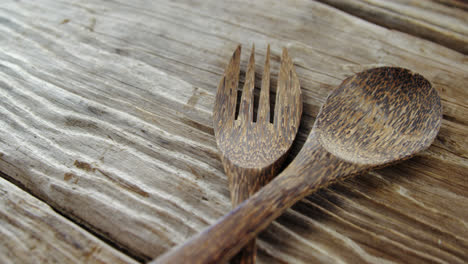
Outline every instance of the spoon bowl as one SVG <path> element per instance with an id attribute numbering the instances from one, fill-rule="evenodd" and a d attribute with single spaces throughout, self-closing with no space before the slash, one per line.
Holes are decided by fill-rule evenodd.
<path id="1" fill-rule="evenodd" d="M 329 152 L 337 157 L 352 163 L 377 166 L 396 160 L 400 160 L 426 148 L 431 144 L 440 127 L 442 114 L 440 100 L 436 91 L 425 78 L 406 69 L 383 67 L 364 71 L 344 80 L 341 85 L 329 95 L 318 116 L 313 128 L 321 145 Z"/>
<path id="2" fill-rule="evenodd" d="M 341 85 L 329 95 L 318 116 L 310 135 L 298 155 L 282 173 L 251 197 L 207 229 L 157 259 L 155 263 L 221 263 L 234 255 L 251 239 L 264 229 L 275 219 L 296 202 L 315 191 L 336 181 L 405 159 L 430 146 L 438 132 L 441 123 L 442 111 L 439 95 L 425 78 L 406 69 L 391 67 L 383 67 L 368 70 L 345 79 Z"/>

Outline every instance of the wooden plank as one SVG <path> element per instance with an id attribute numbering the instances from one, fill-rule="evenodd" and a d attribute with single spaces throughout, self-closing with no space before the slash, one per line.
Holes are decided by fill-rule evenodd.
<path id="1" fill-rule="evenodd" d="M 442 96 L 445 120 L 436 144 L 418 158 L 387 170 L 336 185 L 300 203 L 261 235 L 259 263 L 294 262 L 440 262 L 461 263 L 467 258 L 468 206 L 464 176 L 467 168 L 468 96 L 465 87 L 468 69 L 466 56 L 431 42 L 380 27 L 313 1 L 264 1 L 260 2 L 180 1 L 175 2 L 119 1 L 62 1 L 42 0 L 33 2 L 5 1 L 0 8 L 0 157 L 0 169 L 57 210 L 99 233 L 138 257 L 150 259 L 198 232 L 230 209 L 229 192 L 213 134 L 211 117 L 216 87 L 229 58 L 238 43 L 244 44 L 244 53 L 255 42 L 258 61 L 263 61 L 267 43 L 272 43 L 272 73 L 277 72 L 282 46 L 288 47 L 301 82 L 304 99 L 304 115 L 299 137 L 292 155 L 300 148 L 327 93 L 348 76 L 365 69 L 381 65 L 402 66 L 422 74 L 432 82 Z"/>
<path id="2" fill-rule="evenodd" d="M 137 263 L 137 262 L 106 244 L 78 226 L 56 213 L 46 204 L 25 192 L 13 184 L 0 177 L 0 257 L 2 263 L 118 263 Z"/>
<path id="3" fill-rule="evenodd" d="M 417 1 L 405 0 L 388 1 L 382 0 L 367 0 L 351 1 L 329 0 L 318 0 L 321 2 L 328 4 L 346 12 L 391 29 L 395 29 L 416 36 L 430 40 L 468 55 L 468 17 L 466 11 L 468 11 L 468 5 L 466 1 L 448 0 Z"/>

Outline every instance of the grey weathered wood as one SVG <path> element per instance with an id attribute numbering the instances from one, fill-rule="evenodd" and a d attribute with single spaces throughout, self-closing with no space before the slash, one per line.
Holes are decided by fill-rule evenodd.
<path id="1" fill-rule="evenodd" d="M 444 111 L 444 121 L 435 144 L 420 156 L 397 166 L 335 185 L 298 203 L 261 235 L 259 241 L 259 263 L 290 262 L 442 262 L 459 263 L 466 259 L 468 230 L 466 171 L 468 167 L 468 122 L 467 57 L 455 51 L 409 35 L 386 29 L 314 1 L 186 1 L 173 2 L 157 1 L 9 1 L 0 4 L 0 170 L 20 182 L 31 192 L 67 216 L 100 233 L 136 256 L 147 258 L 155 257 L 211 224 L 230 209 L 229 192 L 213 134 L 212 111 L 216 88 L 229 56 L 239 43 L 249 47 L 255 41 L 258 61 L 263 61 L 267 43 L 272 43 L 272 60 L 278 62 L 282 47 L 287 47 L 294 62 L 303 92 L 304 110 L 302 126 L 293 153 L 297 153 L 328 93 L 346 77 L 367 68 L 384 65 L 400 66 L 414 70 L 429 79 L 440 93 Z M 276 76 L 272 75 L 272 83 L 275 88 Z"/>
<path id="2" fill-rule="evenodd" d="M 398 30 L 423 38 L 427 39 L 456 50 L 468 55 L 468 17 L 467 15 L 468 5 L 467 1 L 449 0 L 416 1 L 406 0 L 395 0 L 391 1 L 379 0 L 365 0 L 353 1 L 331 0 L 318 0 L 321 2 L 329 4 L 346 12 L 385 27 Z"/>
<path id="3" fill-rule="evenodd" d="M 1 263 L 123 263 L 138 263 L 94 237 L 94 236 L 55 212 L 46 204 L 30 195 L 4 179 L 0 178 L 0 249 Z"/>

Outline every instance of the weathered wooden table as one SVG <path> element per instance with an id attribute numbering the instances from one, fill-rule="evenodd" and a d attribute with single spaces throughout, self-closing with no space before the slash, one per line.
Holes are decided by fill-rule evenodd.
<path id="1" fill-rule="evenodd" d="M 468 3 L 455 0 L 413 1 L 305 1 L 133 1 L 115 0 L 59 1 L 55 0 L 25 1 L 2 0 L 0 6 L 0 219 L 0 263 L 131 263 L 145 261 L 157 256 L 213 223 L 230 209 L 229 192 L 214 138 L 211 120 L 216 87 L 231 54 L 239 42 L 247 52 L 255 42 L 258 61 L 262 62 L 269 42 L 272 48 L 273 62 L 277 67 L 282 47 L 288 47 L 302 85 L 304 112 L 300 133 L 290 158 L 298 152 L 327 93 L 346 77 L 364 69 L 386 65 L 408 68 L 428 78 L 440 93 L 444 109 L 443 125 L 433 146 L 415 158 L 385 169 L 335 184 L 299 202 L 260 234 L 258 263 L 468 263 L 468 47 Z M 259 63 L 256 74 L 261 75 L 262 67 Z M 244 68 L 248 52 L 243 53 Z"/>

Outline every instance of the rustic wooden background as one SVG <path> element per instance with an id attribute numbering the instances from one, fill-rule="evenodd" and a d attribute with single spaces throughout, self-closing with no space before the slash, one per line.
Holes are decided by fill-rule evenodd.
<path id="1" fill-rule="evenodd" d="M 468 259 L 468 45 L 468 3 L 460 0 L 412 1 L 408 0 L 314 1 L 202 1 L 87 0 L 79 1 L 50 0 L 26 1 L 1 0 L 0 9 L 0 263 L 136 263 L 154 258 L 214 222 L 230 209 L 229 192 L 214 138 L 211 120 L 216 87 L 228 60 L 238 43 L 243 44 L 243 69 L 252 43 L 256 45 L 257 61 L 263 62 L 267 44 L 271 43 L 273 73 L 277 72 L 282 47 L 288 47 L 302 85 L 304 112 L 300 133 L 290 158 L 297 152 L 303 142 L 326 95 L 346 77 L 365 69 L 383 65 L 405 67 L 426 76 L 440 93 L 444 109 L 443 126 L 433 146 L 419 156 L 394 166 L 336 184 L 299 202 L 260 234 L 258 263 L 466 263 Z M 263 71 L 259 63 L 257 76 Z"/>

